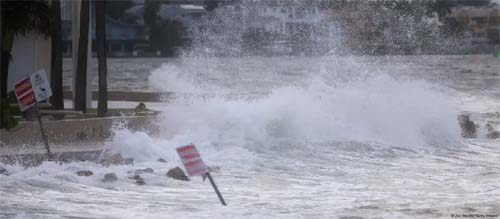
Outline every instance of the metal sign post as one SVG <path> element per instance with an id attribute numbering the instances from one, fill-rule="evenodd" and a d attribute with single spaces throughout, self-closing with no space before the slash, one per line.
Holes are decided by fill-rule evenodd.
<path id="1" fill-rule="evenodd" d="M 218 197 L 222 205 L 226 206 L 227 205 L 223 197 L 209 172 L 208 168 L 203 161 L 194 144 L 189 144 L 191 145 L 181 146 L 176 149 L 181 160 L 184 165 L 189 176 L 202 175 L 203 179 L 208 178 Z"/>
<path id="2" fill-rule="evenodd" d="M 218 188 L 213 179 L 210 173 L 211 172 L 208 172 L 204 174 L 204 177 L 207 177 L 209 180 L 220 201 L 222 205 L 227 206 L 227 205 L 222 195 L 218 189 Z"/>
<path id="3" fill-rule="evenodd" d="M 47 136 L 45 134 L 43 127 L 43 125 L 40 113 L 38 107 L 37 103 L 35 106 L 35 113 L 38 120 L 39 125 L 40 127 L 40 131 L 44 144 L 45 148 L 46 148 L 48 160 L 53 160 L 53 155 L 51 152 Z"/>
<path id="4" fill-rule="evenodd" d="M 43 129 L 43 125 L 40 113 L 38 107 L 37 102 L 43 101 L 52 96 L 52 92 L 45 72 L 44 70 L 40 70 L 24 78 L 18 82 L 14 84 L 14 88 L 15 94 L 22 112 L 34 106 L 35 113 L 39 124 L 42 137 L 45 147 L 47 151 L 47 156 L 49 160 L 52 160 L 53 158 L 48 141 L 48 139 Z"/>

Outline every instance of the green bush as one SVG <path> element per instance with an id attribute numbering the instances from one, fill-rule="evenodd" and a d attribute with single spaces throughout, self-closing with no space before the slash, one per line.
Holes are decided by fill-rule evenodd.
<path id="1" fill-rule="evenodd" d="M 13 116 L 13 112 L 9 104 L 9 101 L 6 99 L 1 99 L 0 97 L 0 118 L 1 116 L 0 125 L 0 129 L 6 128 L 4 129 L 9 130 L 16 127 L 18 123 L 18 119 L 14 118 Z"/>

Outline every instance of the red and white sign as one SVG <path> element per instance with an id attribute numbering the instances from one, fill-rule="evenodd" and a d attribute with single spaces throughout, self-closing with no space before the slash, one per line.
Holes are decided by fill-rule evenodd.
<path id="1" fill-rule="evenodd" d="M 181 159 L 181 160 L 184 165 L 189 176 L 194 176 L 203 174 L 208 172 L 208 168 L 203 161 L 195 146 L 196 145 L 191 144 L 189 145 L 179 147 L 176 149 L 178 154 Z"/>
<path id="2" fill-rule="evenodd" d="M 20 111 L 24 111 L 32 106 L 36 104 L 36 100 L 32 85 L 30 80 L 28 76 L 15 84 L 14 85 L 14 91 L 20 107 Z"/>
<path id="3" fill-rule="evenodd" d="M 24 78 L 18 82 L 14 84 L 14 91 L 17 99 L 20 106 L 21 111 L 24 111 L 29 108 L 36 104 L 37 102 L 42 101 L 52 96 L 52 92 L 45 72 L 44 70 L 40 70 Z"/>

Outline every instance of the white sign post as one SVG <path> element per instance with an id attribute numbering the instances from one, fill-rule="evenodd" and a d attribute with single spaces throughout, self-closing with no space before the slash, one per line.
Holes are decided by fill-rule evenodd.
<path id="1" fill-rule="evenodd" d="M 203 161 L 194 144 L 189 144 L 191 145 L 181 146 L 176 149 L 179 156 L 181 160 L 184 165 L 189 176 L 202 175 L 203 179 L 208 178 L 218 197 L 222 205 L 227 205 L 225 201 L 217 187 L 207 167 Z"/>
<path id="2" fill-rule="evenodd" d="M 52 159 L 52 153 L 51 153 L 47 137 L 44 132 L 41 117 L 38 109 L 37 102 L 43 101 L 52 96 L 52 93 L 48 79 L 44 70 L 40 70 L 24 78 L 18 82 L 14 84 L 14 89 L 17 100 L 21 111 L 25 111 L 35 105 L 35 113 L 38 119 L 38 120 L 43 141 L 47 151 L 47 155 L 49 159 Z"/>

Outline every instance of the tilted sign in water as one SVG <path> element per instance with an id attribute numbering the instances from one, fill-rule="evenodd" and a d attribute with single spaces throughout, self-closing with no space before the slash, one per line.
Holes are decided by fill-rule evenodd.
<path id="1" fill-rule="evenodd" d="M 189 176 L 192 176 L 201 175 L 208 172 L 208 168 L 203 161 L 195 146 L 193 144 L 184 146 L 177 148 L 177 151 L 180 157 L 182 162 L 184 165 Z"/>
<path id="2" fill-rule="evenodd" d="M 36 103 L 35 95 L 33 89 L 31 82 L 28 77 L 27 77 L 22 80 L 14 84 L 14 91 L 20 107 L 20 110 L 23 111 L 35 105 Z"/>
<path id="3" fill-rule="evenodd" d="M 45 72 L 44 70 L 40 70 L 24 78 L 18 82 L 14 84 L 14 91 L 20 107 L 20 111 L 24 111 L 35 105 L 38 102 L 45 100 L 51 96 L 52 96 L 52 92 Z"/>
<path id="4" fill-rule="evenodd" d="M 179 156 L 181 160 L 184 165 L 189 176 L 193 176 L 202 175 L 203 179 L 208 178 L 214 189 L 220 201 L 223 205 L 227 205 L 216 185 L 210 173 L 207 165 L 203 161 L 194 144 L 189 144 L 191 145 L 181 146 L 176 149 Z"/>
<path id="5" fill-rule="evenodd" d="M 31 83 L 33 84 L 35 96 L 37 101 L 39 102 L 48 99 L 52 94 L 49 81 L 48 82 L 47 76 L 44 70 L 39 70 L 29 76 Z"/>
<path id="6" fill-rule="evenodd" d="M 48 79 L 44 70 L 40 70 L 34 73 L 33 73 L 14 84 L 14 91 L 21 111 L 24 111 L 34 106 L 35 106 L 35 112 L 37 116 L 40 127 L 41 134 L 46 148 L 49 159 L 53 158 L 49 146 L 47 137 L 44 132 L 42 122 L 39 111 L 38 112 L 37 102 L 43 101 L 52 96 L 52 93 Z"/>

